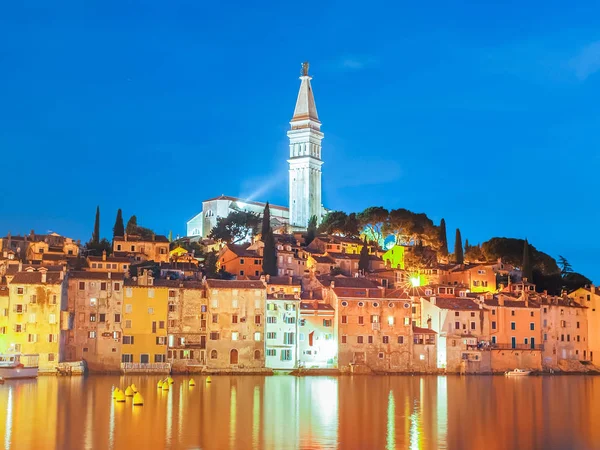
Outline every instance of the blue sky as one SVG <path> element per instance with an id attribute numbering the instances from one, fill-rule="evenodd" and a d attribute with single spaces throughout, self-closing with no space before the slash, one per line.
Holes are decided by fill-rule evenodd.
<path id="1" fill-rule="evenodd" d="M 4 172 L 0 202 L 0 234 L 52 230 L 87 241 L 91 234 L 96 204 L 101 205 L 103 234 L 109 237 L 117 208 L 121 207 L 126 217 L 136 213 L 139 223 L 162 233 L 185 233 L 185 222 L 201 209 L 201 200 L 224 193 L 287 204 L 287 131 L 297 93 L 300 62 L 309 60 L 318 110 L 323 123 L 324 201 L 327 207 L 355 212 L 371 205 L 403 207 L 447 221 L 449 237 L 457 226 L 472 244 L 493 236 L 528 237 L 532 244 L 555 257 L 565 255 L 576 269 L 600 283 L 598 226 L 600 211 L 598 200 L 600 56 L 599 3 L 578 2 L 577 9 L 560 2 L 513 2 L 503 5 L 433 2 L 414 4 L 345 1 L 302 4 L 291 2 L 57 2 L 28 1 L 3 4 L 0 14 L 0 147 Z"/>

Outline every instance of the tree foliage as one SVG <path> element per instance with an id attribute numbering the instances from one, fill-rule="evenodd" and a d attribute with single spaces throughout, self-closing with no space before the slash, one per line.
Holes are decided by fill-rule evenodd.
<path id="1" fill-rule="evenodd" d="M 236 243 L 248 239 L 253 235 L 257 233 L 258 228 L 261 221 L 259 215 L 245 211 L 231 211 L 227 217 L 218 217 L 216 226 L 211 231 L 208 236 L 209 238 L 228 243 Z"/>
<path id="2" fill-rule="evenodd" d="M 534 280 L 533 279 L 533 266 L 531 260 L 529 244 L 527 239 L 525 239 L 523 250 L 523 255 L 521 267 L 522 278 L 526 278 L 530 281 Z"/>
<path id="3" fill-rule="evenodd" d="M 448 255 L 448 246 L 446 228 L 446 223 L 444 218 L 442 218 L 440 223 L 439 230 L 439 237 L 440 253 L 443 257 L 447 257 Z"/>
<path id="4" fill-rule="evenodd" d="M 359 227 L 360 227 L 365 235 L 369 237 L 369 239 L 378 243 L 382 243 L 384 236 L 384 228 L 388 220 L 389 214 L 388 210 L 382 207 L 369 207 L 356 215 Z"/>
<path id="5" fill-rule="evenodd" d="M 124 236 L 125 232 L 125 231 L 122 214 L 122 210 L 119 208 L 117 212 L 115 223 L 113 227 L 113 238 L 117 236 L 120 237 Z"/>
<path id="6" fill-rule="evenodd" d="M 463 264 L 464 262 L 464 257 L 462 241 L 460 230 L 461 229 L 456 229 L 455 243 L 454 258 L 456 263 L 459 264 Z"/>
<path id="7" fill-rule="evenodd" d="M 128 219 L 127 225 L 125 230 L 127 234 L 130 234 L 135 235 L 137 230 L 138 225 L 137 224 L 137 219 L 136 215 L 132 215 L 129 220 Z"/>
<path id="8" fill-rule="evenodd" d="M 263 273 L 266 275 L 276 276 L 278 274 L 277 265 L 277 257 L 276 250 L 275 241 L 272 229 L 270 227 L 267 231 L 263 241 L 264 242 L 263 255 Z"/>
<path id="9" fill-rule="evenodd" d="M 108 256 L 112 254 L 112 245 L 106 238 L 102 238 L 98 243 L 94 242 L 93 239 L 87 242 L 85 245 L 86 254 L 90 256 L 102 256 L 103 251 L 106 251 L 107 255 Z"/>
<path id="10" fill-rule="evenodd" d="M 265 237 L 268 233 L 271 228 L 270 217 L 270 211 L 269 202 L 267 202 L 264 209 L 263 214 L 262 220 L 261 235 L 261 240 L 264 242 Z"/>
<path id="11" fill-rule="evenodd" d="M 481 248 L 480 244 L 474 245 L 470 245 L 467 238 L 465 241 L 464 252 L 465 259 L 471 262 L 478 261 L 485 261 L 486 259 Z"/>
<path id="12" fill-rule="evenodd" d="M 314 215 L 309 219 L 308 223 L 307 232 L 305 236 L 305 245 L 308 245 L 315 239 L 317 231 L 317 217 L 318 216 Z"/>
<path id="13" fill-rule="evenodd" d="M 363 243 L 363 245 L 360 252 L 360 257 L 358 265 L 358 268 L 363 274 L 369 270 L 369 266 L 370 258 L 367 241 L 366 237 L 365 236 Z"/>
<path id="14" fill-rule="evenodd" d="M 347 214 L 341 211 L 330 211 L 323 219 L 317 230 L 320 233 L 349 237 L 357 237 L 359 234 L 359 227 L 357 218 L 355 213 Z"/>
<path id="15" fill-rule="evenodd" d="M 383 226 L 382 229 L 384 235 L 394 235 L 396 245 L 416 245 L 419 243 L 436 248 L 440 248 L 440 240 L 439 231 L 430 219 L 423 213 L 415 213 L 403 208 L 390 210 L 388 217 Z"/>
<path id="16" fill-rule="evenodd" d="M 99 206 L 97 206 L 96 214 L 95 219 L 94 229 L 91 240 L 93 244 L 99 244 L 100 240 L 100 213 Z"/>
<path id="17" fill-rule="evenodd" d="M 136 216 L 132 215 L 128 221 L 127 225 L 125 230 L 128 235 L 136 235 L 146 240 L 151 240 L 155 237 L 155 232 L 149 228 L 143 227 L 138 225 Z"/>
<path id="18" fill-rule="evenodd" d="M 561 255 L 559 255 L 558 260 L 558 264 L 561 270 L 561 276 L 564 278 L 573 271 L 572 267 L 566 258 Z"/>
<path id="19" fill-rule="evenodd" d="M 496 260 L 501 257 L 505 263 L 518 267 L 522 265 L 523 250 L 525 241 L 523 239 L 495 237 L 481 244 L 481 248 L 487 261 Z M 547 275 L 561 272 L 555 260 L 550 256 L 545 253 L 538 251 L 533 245 L 529 244 L 530 256 L 533 268 L 538 270 L 543 274 Z"/>

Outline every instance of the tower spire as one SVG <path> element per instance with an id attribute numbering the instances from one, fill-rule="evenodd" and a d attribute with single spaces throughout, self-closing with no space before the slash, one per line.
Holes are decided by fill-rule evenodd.
<path id="1" fill-rule="evenodd" d="M 302 68 L 300 77 L 301 83 L 292 120 L 292 122 L 301 122 L 309 120 L 316 122 L 320 125 L 313 93 L 310 81 L 313 78 L 308 75 L 309 65 L 308 61 L 301 64 Z M 305 126 L 309 126 L 307 122 Z"/>

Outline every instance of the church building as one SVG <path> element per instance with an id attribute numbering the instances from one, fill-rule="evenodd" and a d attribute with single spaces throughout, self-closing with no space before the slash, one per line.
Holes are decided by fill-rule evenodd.
<path id="1" fill-rule="evenodd" d="M 290 140 L 289 151 L 289 207 L 270 205 L 271 217 L 275 227 L 288 225 L 289 231 L 306 229 L 311 216 L 316 216 L 319 224 L 324 214 L 321 191 L 322 183 L 321 167 L 323 163 L 321 142 L 324 136 L 322 132 L 311 84 L 312 77 L 308 75 L 309 65 L 306 61 L 302 65 L 300 87 L 293 116 L 290 122 L 291 128 L 287 134 Z M 261 214 L 266 203 L 247 200 L 236 197 L 222 195 L 202 202 L 202 211 L 187 222 L 187 236 L 207 237 L 219 218 L 226 217 L 231 211 L 240 210 Z"/>

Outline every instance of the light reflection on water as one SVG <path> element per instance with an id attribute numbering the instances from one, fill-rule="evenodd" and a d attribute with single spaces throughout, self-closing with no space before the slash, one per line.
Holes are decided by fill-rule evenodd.
<path id="1" fill-rule="evenodd" d="M 177 377 L 169 392 L 156 389 L 157 377 L 121 377 L 97 376 L 88 378 L 43 377 L 35 381 L 7 381 L 0 389 L 0 419 L 0 425 L 5 449 L 58 449 L 68 448 L 129 449 L 153 448 L 192 449 L 315 449 L 319 448 L 378 449 L 463 449 L 467 450 L 534 449 L 600 449 L 600 428 L 594 424 L 600 408 L 600 377 L 535 377 L 514 380 L 501 377 L 441 377 L 381 376 L 339 377 L 213 377 L 211 384 L 205 384 L 203 377 L 196 377 L 197 387 L 189 387 L 185 377 Z M 124 388 L 134 382 L 146 400 L 144 407 L 132 407 L 130 398 L 125 404 L 116 403 L 111 399 L 112 386 Z"/>

